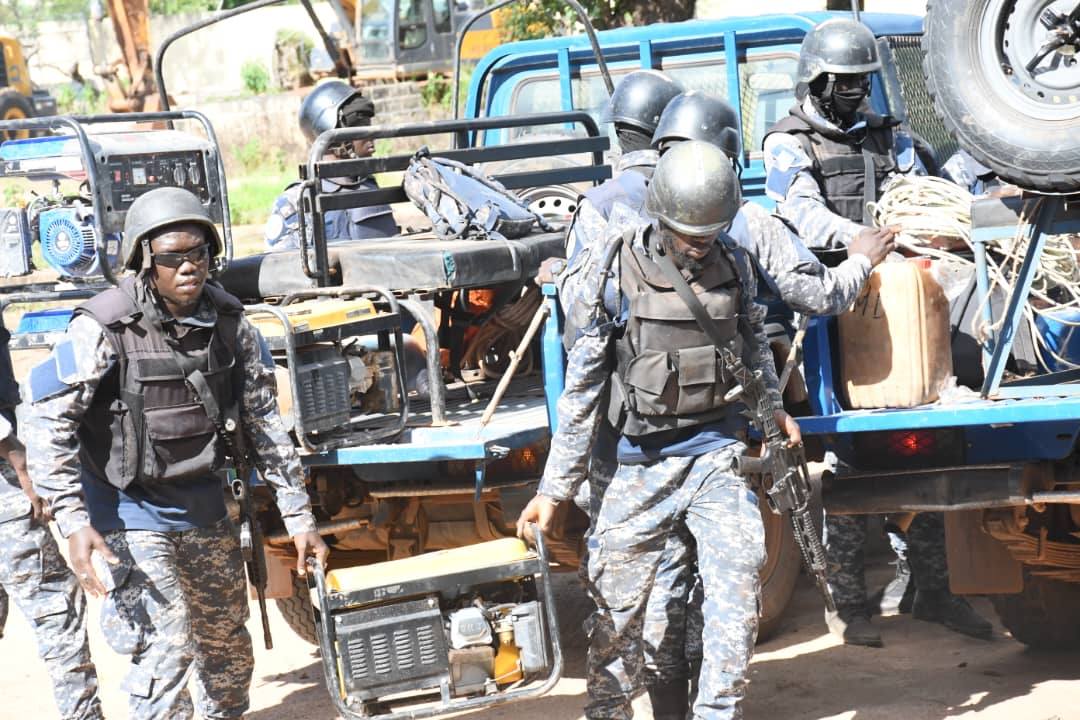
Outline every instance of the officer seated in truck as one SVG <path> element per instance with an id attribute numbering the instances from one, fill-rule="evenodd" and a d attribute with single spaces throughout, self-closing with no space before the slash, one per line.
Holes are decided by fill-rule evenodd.
<path id="1" fill-rule="evenodd" d="M 299 126 L 310 144 L 322 133 L 332 129 L 370 125 L 375 112 L 373 102 L 358 90 L 341 81 L 331 81 L 319 85 L 304 100 L 299 112 Z M 399 230 L 389 205 L 382 204 L 327 212 L 323 214 L 325 235 L 329 243 L 394 237 Z M 300 182 L 289 185 L 273 204 L 265 229 L 264 236 L 268 248 L 274 250 L 296 249 L 300 247 L 299 232 Z M 322 179 L 322 192 L 327 193 L 379 188 L 373 177 L 368 176 Z M 324 160 L 370 157 L 374 151 L 374 141 L 360 140 L 334 147 L 324 156 Z"/>

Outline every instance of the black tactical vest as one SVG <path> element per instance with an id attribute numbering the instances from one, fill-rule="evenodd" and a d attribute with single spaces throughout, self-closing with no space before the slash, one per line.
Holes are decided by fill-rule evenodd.
<path id="1" fill-rule="evenodd" d="M 13 408 L 20 403 L 19 387 L 14 375 L 9 346 L 11 335 L 4 325 L 0 316 L 0 409 L 8 409 Z"/>
<path id="2" fill-rule="evenodd" d="M 202 477 L 224 466 L 224 455 L 217 429 L 223 418 L 212 419 L 184 378 L 197 369 L 202 372 L 219 408 L 225 413 L 236 406 L 244 377 L 236 357 L 236 339 L 243 307 L 236 298 L 208 283 L 203 291 L 216 308 L 218 321 L 214 329 L 188 331 L 181 340 L 166 336 L 151 316 L 156 312 L 133 278 L 125 278 L 118 287 L 107 290 L 78 307 L 75 314 L 87 314 L 101 324 L 120 358 L 96 392 L 92 404 L 80 427 L 81 459 L 96 474 L 121 490 L 136 481 L 147 484 L 175 483 Z"/>
<path id="3" fill-rule="evenodd" d="M 865 209 L 865 202 L 879 199 L 880 187 L 888 176 L 897 170 L 893 127 L 877 115 L 866 115 L 867 126 L 864 132 L 851 135 L 825 125 L 805 114 L 799 106 L 790 109 L 790 114 L 771 127 L 770 132 L 785 132 L 796 136 L 813 163 L 811 171 L 822 190 L 827 207 L 836 214 L 860 224 L 870 224 Z M 868 179 L 872 186 L 867 188 Z"/>
<path id="4" fill-rule="evenodd" d="M 727 413 L 724 397 L 733 384 L 715 346 L 655 263 L 625 241 L 620 252 L 621 291 L 628 298 L 629 314 L 625 330 L 615 343 L 616 371 L 612 379 L 608 419 L 625 436 L 636 437 L 699 425 L 724 417 Z M 745 347 L 740 327 L 743 298 L 737 270 L 726 253 L 717 246 L 702 261 L 705 269 L 687 282 L 736 353 L 742 355 Z"/>

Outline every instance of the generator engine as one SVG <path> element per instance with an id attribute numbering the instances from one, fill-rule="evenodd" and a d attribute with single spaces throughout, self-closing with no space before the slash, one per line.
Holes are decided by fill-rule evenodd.
<path id="1" fill-rule="evenodd" d="M 101 274 L 101 262 L 96 250 L 96 235 L 90 201 L 74 200 L 70 205 L 49 207 L 41 210 L 33 209 L 30 214 L 31 224 L 36 226 L 43 257 L 47 264 L 64 277 L 85 277 Z M 119 253 L 120 239 L 118 234 L 111 233 L 106 236 L 106 250 L 109 262 L 114 266 Z"/>
<path id="2" fill-rule="evenodd" d="M 313 603 L 331 625 L 319 628 L 320 644 L 332 685 L 341 688 L 345 717 L 391 717 L 388 696 L 411 702 L 406 696 L 436 691 L 443 710 L 479 706 L 503 696 L 523 697 L 544 692 L 557 680 L 562 667 L 545 554 L 541 548 L 531 552 L 518 538 L 509 538 L 377 564 L 331 571 L 325 577 L 316 569 Z"/>

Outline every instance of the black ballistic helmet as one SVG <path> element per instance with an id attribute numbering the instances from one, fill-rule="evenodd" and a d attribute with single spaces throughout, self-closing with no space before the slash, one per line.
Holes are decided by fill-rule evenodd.
<path id="1" fill-rule="evenodd" d="M 865 74 L 873 72 L 881 68 L 876 39 L 872 31 L 866 26 L 850 18 L 832 18 L 817 25 L 806 34 L 801 45 L 797 74 L 797 82 L 809 84 L 825 73 L 840 74 Z"/>
<path id="2" fill-rule="evenodd" d="M 301 130 L 310 143 L 322 133 L 335 128 L 369 125 L 375 113 L 374 105 L 371 99 L 362 95 L 359 90 L 340 80 L 335 80 L 322 83 L 306 96 L 299 111 L 299 123 Z"/>
<path id="3" fill-rule="evenodd" d="M 659 150 L 664 142 L 678 142 L 688 140 L 702 140 L 718 146 L 731 159 L 741 162 L 742 148 L 738 117 L 733 107 L 725 101 L 714 96 L 694 90 L 682 93 L 670 101 L 662 113 L 652 141 L 652 146 Z"/>
<path id="4" fill-rule="evenodd" d="M 198 224 L 204 228 L 207 242 L 211 245 L 211 257 L 217 256 L 222 251 L 222 244 L 216 227 L 208 211 L 197 197 L 186 189 L 175 187 L 160 187 L 143 194 L 132 203 L 126 214 L 120 260 L 124 269 L 140 270 L 149 268 L 148 248 L 151 235 L 170 226 L 186 223 Z"/>
<path id="5" fill-rule="evenodd" d="M 601 118 L 602 122 L 610 122 L 627 125 L 637 129 L 648 135 L 652 135 L 655 130 L 661 114 L 670 100 L 683 91 L 682 85 L 662 72 L 650 69 L 633 71 L 627 75 L 617 84 Z"/>
<path id="6" fill-rule="evenodd" d="M 690 140 L 676 144 L 662 156 L 656 166 L 648 186 L 645 208 L 648 213 L 669 227 L 687 235 L 700 236 L 714 235 L 729 228 L 741 205 L 741 193 L 739 180 L 728 157 L 719 147 L 709 142 Z"/>

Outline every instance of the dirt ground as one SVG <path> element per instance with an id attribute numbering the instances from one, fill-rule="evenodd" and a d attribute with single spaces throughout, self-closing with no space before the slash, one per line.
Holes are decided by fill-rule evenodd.
<path id="1" fill-rule="evenodd" d="M 954 718 L 989 720 L 1080 720 L 1080 652 L 1062 655 L 1042 655 L 1028 652 L 997 625 L 994 640 L 987 642 L 965 638 L 935 625 L 903 617 L 878 619 L 886 644 L 884 649 L 843 647 L 824 631 L 819 600 L 809 582 L 801 583 L 785 625 L 777 637 L 759 646 L 752 665 L 744 715 L 749 720 L 912 720 Z M 314 648 L 292 634 L 271 602 L 271 621 L 276 648 L 263 650 L 255 603 L 249 627 L 256 644 L 251 720 L 331 720 L 335 718 Z M 579 626 L 590 606 L 572 574 L 557 577 L 563 640 L 567 661 L 563 679 L 548 697 L 466 715 L 477 720 L 542 717 L 546 720 L 577 720 L 585 700 L 584 666 L 585 640 Z M 14 608 L 0 646 L 0 718 L 55 718 L 47 676 L 35 652 L 32 635 L 21 615 Z M 91 641 L 102 684 L 102 694 L 108 718 L 124 718 L 126 697 L 117 689 L 128 663 L 107 647 L 97 624 L 101 602 L 91 601 Z M 650 718 L 647 699 L 636 700 L 637 717 Z M 886 566 L 872 570 L 872 586 L 887 579 Z M 979 611 L 993 617 L 989 602 L 974 600 Z"/>

